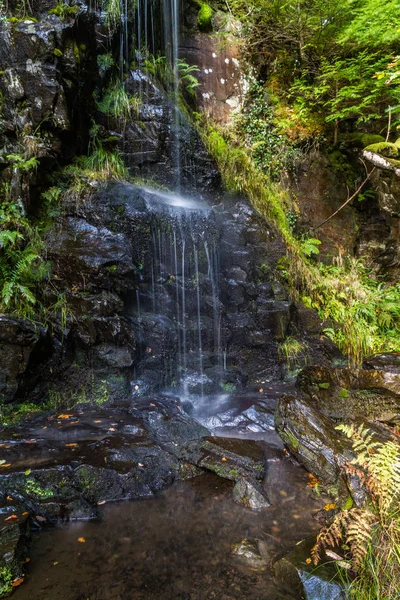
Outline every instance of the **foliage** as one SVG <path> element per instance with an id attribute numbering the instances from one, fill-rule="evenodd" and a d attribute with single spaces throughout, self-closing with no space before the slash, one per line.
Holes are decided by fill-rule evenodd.
<path id="1" fill-rule="evenodd" d="M 336 343 L 342 352 L 347 355 L 352 365 L 359 366 L 365 356 L 376 352 L 391 351 L 400 351 L 400 285 L 386 285 L 372 276 L 361 260 L 349 259 L 338 260 L 335 265 L 326 265 L 311 259 L 318 253 L 319 240 L 314 238 L 296 239 L 288 215 L 294 209 L 288 196 L 281 186 L 273 182 L 256 167 L 244 149 L 237 145 L 237 138 L 227 139 L 214 127 L 209 127 L 198 122 L 204 142 L 218 164 L 224 183 L 228 190 L 246 193 L 255 208 L 277 228 L 287 244 L 287 256 L 280 261 L 278 268 L 281 277 L 287 284 L 294 298 L 301 299 L 306 306 L 317 310 L 322 320 L 329 320 L 333 326 L 325 328 L 325 334 Z M 224 133 L 227 138 L 230 132 L 225 129 Z"/>
<path id="2" fill-rule="evenodd" d="M 174 72 L 165 56 L 161 56 L 155 57 L 149 54 L 144 63 L 144 68 L 147 72 L 150 75 L 157 79 L 165 88 L 168 91 L 174 90 L 175 78 Z M 195 93 L 195 89 L 200 85 L 194 73 L 200 71 L 196 65 L 191 65 L 185 60 L 179 57 L 177 66 L 179 79 L 179 83 L 181 90 L 185 90 L 189 95 L 193 95 Z"/>
<path id="3" fill-rule="evenodd" d="M 289 367 L 293 367 L 297 365 L 299 356 L 304 352 L 305 346 L 299 341 L 295 338 L 288 336 L 283 341 L 278 344 L 278 353 L 281 359 L 284 359 Z"/>
<path id="4" fill-rule="evenodd" d="M 213 11 L 210 5 L 204 2 L 200 6 L 197 23 L 200 30 L 206 32 L 211 30 L 212 28 Z"/>
<path id="5" fill-rule="evenodd" d="M 12 584 L 14 578 L 12 573 L 9 567 L 5 566 L 0 567 L 0 596 L 2 596 L 10 593 L 13 589 Z"/>
<path id="6" fill-rule="evenodd" d="M 321 245 L 321 241 L 319 239 L 313 238 L 306 238 L 301 241 L 301 250 L 304 255 L 309 258 L 311 256 L 319 254 L 319 251 L 318 246 Z"/>
<path id="7" fill-rule="evenodd" d="M 299 156 L 299 152 L 294 145 L 288 142 L 288 138 L 279 128 L 276 121 L 274 108 L 270 99 L 270 95 L 261 83 L 253 81 L 246 98 L 246 102 L 243 111 L 236 117 L 235 134 L 237 138 L 244 141 L 245 146 L 249 149 L 254 163 L 261 171 L 272 179 L 279 180 L 283 172 L 291 168 L 295 160 Z"/>
<path id="8" fill-rule="evenodd" d="M 21 154 L 11 154 L 7 155 L 7 159 L 12 163 L 13 167 L 19 170 L 24 172 L 28 172 L 36 169 L 39 165 L 39 161 L 34 157 L 28 158 L 28 159 Z"/>
<path id="9" fill-rule="evenodd" d="M 101 54 L 97 55 L 97 64 L 101 73 L 103 74 L 109 71 L 115 64 L 114 60 L 111 54 L 109 53 L 104 53 L 106 54 Z"/>
<path id="10" fill-rule="evenodd" d="M 329 557 L 334 558 L 339 566 L 347 571 L 350 569 L 355 575 L 350 587 L 350 593 L 352 597 L 364 600 L 382 599 L 387 600 L 397 597 L 400 572 L 400 446 L 391 440 L 384 443 L 376 441 L 372 433 L 363 425 L 341 425 L 336 428 L 341 431 L 353 442 L 356 458 L 345 467 L 350 475 L 357 475 L 369 493 L 370 501 L 364 508 L 351 508 L 338 513 L 331 524 L 320 531 L 311 554 L 315 565 L 321 561 L 322 552 L 326 550 Z M 333 554 L 328 548 L 338 549 L 341 555 Z"/>
<path id="11" fill-rule="evenodd" d="M 62 20 L 68 17 L 75 17 L 79 9 L 78 5 L 70 5 L 66 3 L 60 3 L 50 10 L 49 9 L 49 14 L 58 16 Z"/>
<path id="12" fill-rule="evenodd" d="M 7 199 L 0 205 L 0 246 L 2 250 L 0 260 L 0 309 L 10 312 L 14 312 L 27 317 L 33 316 L 37 299 L 35 292 L 38 283 L 49 274 L 49 264 L 42 259 L 43 244 L 38 229 L 33 227 L 25 216 L 22 206 Z"/>
<path id="13" fill-rule="evenodd" d="M 98 110 L 108 116 L 121 120 L 126 120 L 137 114 L 140 103 L 139 99 L 127 93 L 122 82 L 118 80 L 113 80 L 106 89 L 101 100 L 96 101 Z"/>
<path id="14" fill-rule="evenodd" d="M 76 161 L 77 165 L 82 169 L 82 174 L 92 179 L 101 180 L 107 180 L 112 179 L 121 180 L 127 178 L 127 171 L 119 152 L 108 152 L 101 146 L 96 147 L 90 155 L 85 157 L 79 157 Z"/>
<path id="15" fill-rule="evenodd" d="M 266 86 L 273 89 L 286 114 L 287 121 L 313 122 L 319 118 L 325 121 L 325 130 L 329 132 L 330 124 L 334 124 L 335 142 L 341 121 L 359 124 L 375 120 L 383 130 L 388 106 L 396 107 L 400 102 L 398 56 L 398 43 L 399 21 L 398 0 L 295 0 L 253 0 L 249 3 L 242 0 L 228 0 L 229 9 L 242 21 L 241 36 L 244 54 L 257 72 L 266 77 Z"/>

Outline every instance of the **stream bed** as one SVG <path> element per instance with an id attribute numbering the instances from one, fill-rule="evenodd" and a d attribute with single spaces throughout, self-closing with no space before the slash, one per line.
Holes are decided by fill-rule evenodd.
<path id="1" fill-rule="evenodd" d="M 271 500 L 271 508 L 255 512 L 234 503 L 231 492 L 232 483 L 209 473 L 184 482 L 178 482 L 153 497 L 136 501 L 110 503 L 100 507 L 100 522 L 68 522 L 43 531 L 34 540 L 27 565 L 25 583 L 14 591 L 16 600 L 171 600 L 175 599 L 198 600 L 218 599 L 225 600 L 237 598 L 249 600 L 293 600 L 291 596 L 276 587 L 271 570 L 271 562 L 292 547 L 300 540 L 318 530 L 319 525 L 312 515 L 322 508 L 323 502 L 314 496 L 307 484 L 309 480 L 305 471 L 284 457 L 269 461 L 267 478 L 264 483 Z"/>

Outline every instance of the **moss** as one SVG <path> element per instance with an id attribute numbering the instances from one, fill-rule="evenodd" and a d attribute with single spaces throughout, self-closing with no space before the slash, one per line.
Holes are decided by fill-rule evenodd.
<path id="1" fill-rule="evenodd" d="M 297 451 L 299 446 L 299 442 L 295 436 L 290 432 L 286 430 L 281 434 L 283 438 L 283 439 L 286 444 L 291 450 L 296 452 Z"/>
<path id="2" fill-rule="evenodd" d="M 399 154 L 400 147 L 393 143 L 387 142 L 381 142 L 379 143 L 371 144 L 364 149 L 381 155 L 385 157 L 394 158 L 398 158 Z"/>
<path id="3" fill-rule="evenodd" d="M 50 10 L 48 14 L 51 15 L 55 15 L 63 19 L 68 16 L 72 17 L 76 15 L 79 9 L 78 5 L 69 6 L 68 4 L 59 4 L 54 7 L 54 8 Z"/>
<path id="4" fill-rule="evenodd" d="M 210 5 L 206 3 L 202 3 L 199 10 L 198 17 L 198 22 L 197 20 L 199 30 L 204 32 L 211 31 L 212 27 L 213 11 Z"/>
<path id="5" fill-rule="evenodd" d="M 53 52 L 53 53 L 56 57 L 60 57 L 63 56 L 63 52 L 60 49 L 56 48 L 55 48 Z"/>
<path id="6" fill-rule="evenodd" d="M 0 597 L 7 595 L 12 591 L 13 574 L 10 568 L 6 566 L 2 566 L 4 567 L 0 567 Z"/>
<path id="7" fill-rule="evenodd" d="M 326 390 L 330 388 L 330 383 L 326 382 L 322 382 L 324 383 L 319 383 L 318 386 L 319 389 L 323 389 Z"/>
<path id="8" fill-rule="evenodd" d="M 25 22 L 30 21 L 36 23 L 39 21 L 36 18 L 28 16 L 24 17 L 19 17 L 13 16 L 8 18 L 8 22 L 13 24 Z"/>
<path id="9" fill-rule="evenodd" d="M 385 142 L 384 137 L 378 134 L 370 134 L 359 132 L 355 132 L 347 134 L 343 134 L 339 137 L 339 141 L 345 142 L 352 146 L 355 146 L 360 148 L 364 148 L 369 145 L 378 143 Z"/>

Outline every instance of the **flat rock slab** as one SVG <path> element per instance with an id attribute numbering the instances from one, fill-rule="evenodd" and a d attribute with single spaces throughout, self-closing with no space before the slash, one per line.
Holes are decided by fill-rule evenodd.
<path id="1" fill-rule="evenodd" d="M 198 440 L 192 441 L 188 443 L 180 449 L 180 456 L 185 460 L 199 467 L 209 470 L 222 477 L 233 481 L 237 481 L 243 477 L 258 480 L 262 480 L 266 474 L 263 446 L 260 442 L 253 440 L 249 440 L 233 438 L 220 438 L 208 436 Z"/>

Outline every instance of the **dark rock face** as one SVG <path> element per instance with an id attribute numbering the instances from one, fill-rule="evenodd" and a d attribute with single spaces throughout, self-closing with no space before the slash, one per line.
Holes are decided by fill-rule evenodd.
<path id="1" fill-rule="evenodd" d="M 17 390 L 20 380 L 28 365 L 30 357 L 34 350 L 40 346 L 40 341 L 45 337 L 45 330 L 33 324 L 29 321 L 10 317 L 4 315 L 0 315 L 0 399 L 2 403 L 12 401 Z"/>

